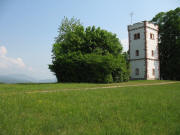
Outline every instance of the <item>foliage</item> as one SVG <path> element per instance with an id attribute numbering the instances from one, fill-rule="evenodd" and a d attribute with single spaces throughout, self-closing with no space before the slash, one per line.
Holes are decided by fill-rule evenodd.
<path id="1" fill-rule="evenodd" d="M 65 37 L 66 33 L 73 31 L 74 31 L 75 27 L 78 26 L 82 26 L 82 24 L 81 24 L 79 19 L 74 18 L 74 17 L 69 20 L 67 19 L 69 18 L 65 17 L 64 18 L 61 23 L 61 24 L 58 29 L 58 33 L 60 34 L 56 37 L 56 43 L 63 41 Z"/>
<path id="2" fill-rule="evenodd" d="M 124 81 L 128 81 L 129 77 L 128 64 L 125 58 L 125 55 L 122 54 L 122 47 L 116 35 L 109 32 L 101 29 L 94 26 L 85 28 L 78 19 L 71 18 L 69 21 L 66 17 L 62 22 L 59 29 L 59 35 L 56 39 L 56 43 L 54 44 L 52 49 L 53 55 L 52 65 L 49 65 L 50 71 L 54 72 L 59 82 L 87 82 L 106 83 L 119 82 Z"/>
<path id="3" fill-rule="evenodd" d="M 55 84 L 0 84 L 0 134 L 3 135 L 93 135 L 144 135 L 180 135 L 180 110 L 179 104 L 180 100 L 180 90 L 179 92 L 180 83 L 164 85 L 151 86 L 152 83 L 161 82 L 165 82 L 167 81 L 130 81 L 125 83 L 115 84 L 91 84 L 77 83 L 69 84 L 71 83 Z M 129 85 L 145 84 L 149 83 L 149 86 L 141 86 L 129 87 Z M 110 88 L 110 87 L 123 86 L 127 85 L 127 87 L 121 88 Z M 37 90 L 45 91 L 43 93 L 38 93 Z M 56 91 L 59 90 L 61 91 L 51 93 L 52 90 Z M 109 87 L 108 89 L 100 88 L 101 87 Z M 24 93 L 26 92 L 35 92 L 33 93 Z M 87 92 L 83 92 L 85 88 Z M 92 90 L 95 87 L 99 88 Z"/>
<path id="4" fill-rule="evenodd" d="M 156 15 L 151 21 L 159 25 L 159 46 L 160 58 L 161 76 L 163 79 L 180 80 L 180 38 L 180 8 L 176 8 L 175 10 L 172 10 L 168 12 L 162 12 Z"/>

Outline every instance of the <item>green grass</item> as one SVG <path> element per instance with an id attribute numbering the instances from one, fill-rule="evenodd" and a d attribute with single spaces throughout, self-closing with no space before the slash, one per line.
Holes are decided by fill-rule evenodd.
<path id="1" fill-rule="evenodd" d="M 139 84 L 166 82 L 167 81 L 131 81 L 127 83 L 113 84 L 84 84 L 86 83 L 78 84 L 74 83 L 60 84 L 0 84 L 0 135 L 180 135 L 180 83 L 178 82 L 171 84 L 151 86 L 126 87 L 118 88 L 107 88 L 109 89 L 100 88 L 92 90 L 82 90 L 86 88 L 112 86 L 121 86 Z M 59 90 L 61 91 L 49 93 L 39 92 L 46 90 L 51 91 L 55 90 Z M 28 92 L 32 92 L 37 90 L 37 93 L 25 93 Z"/>
<path id="2" fill-rule="evenodd" d="M 25 92 L 32 91 L 36 91 L 55 90 L 73 89 L 80 89 L 87 88 L 100 87 L 113 86 L 122 85 L 120 86 L 127 85 L 142 84 L 146 84 L 150 83 L 150 84 L 154 83 L 165 82 L 170 82 L 168 81 L 164 81 L 156 80 L 148 81 L 142 80 L 140 81 L 131 81 L 123 83 L 117 83 L 107 84 L 103 84 L 85 83 L 61 83 L 47 84 L 41 83 L 37 84 L 35 83 L 29 84 L 31 83 L 25 84 L 0 84 L 0 94 L 6 93 L 4 94 L 6 94 L 14 92 L 15 94 Z"/>

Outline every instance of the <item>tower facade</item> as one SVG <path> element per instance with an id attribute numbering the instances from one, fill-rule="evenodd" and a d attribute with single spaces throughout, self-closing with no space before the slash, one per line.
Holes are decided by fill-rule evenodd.
<path id="1" fill-rule="evenodd" d="M 129 44 L 129 53 L 130 67 L 131 73 L 130 75 L 131 79 L 138 79 L 151 80 L 160 79 L 159 53 L 158 44 L 158 26 L 146 21 L 141 22 L 137 23 L 128 26 Z"/>

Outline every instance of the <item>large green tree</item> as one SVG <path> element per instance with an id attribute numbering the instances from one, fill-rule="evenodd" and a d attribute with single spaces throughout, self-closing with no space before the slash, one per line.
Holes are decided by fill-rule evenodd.
<path id="1" fill-rule="evenodd" d="M 154 23 L 159 25 L 159 43 L 160 61 L 160 68 L 162 80 L 163 79 L 180 80 L 180 8 L 176 8 L 175 10 L 171 10 L 167 12 L 162 12 L 156 15 L 152 20 Z"/>
<path id="2" fill-rule="evenodd" d="M 59 34 L 53 47 L 52 52 L 53 53 L 52 58 L 52 64 L 48 66 L 52 72 L 54 72 L 57 78 L 58 82 L 90 82 L 105 83 L 125 81 L 129 80 L 129 75 L 128 64 L 125 56 L 122 52 L 122 46 L 119 40 L 116 35 L 109 32 L 98 27 L 97 29 L 95 26 L 85 28 L 78 19 L 73 18 L 69 19 L 68 18 L 64 18 L 59 28 Z"/>

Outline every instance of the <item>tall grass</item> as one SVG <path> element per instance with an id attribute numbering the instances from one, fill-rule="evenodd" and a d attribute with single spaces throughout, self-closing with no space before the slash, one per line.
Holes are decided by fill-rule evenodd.
<path id="1" fill-rule="evenodd" d="M 74 90 L 66 91 L 66 90 L 50 93 L 29 93 L 29 94 L 19 91 L 35 90 L 40 89 L 38 90 L 49 89 L 47 90 L 56 89 L 75 88 L 75 86 L 83 88 L 84 87 L 94 87 L 101 84 L 62 84 L 63 86 L 59 84 L 46 84 L 42 85 L 26 84 L 22 84 L 14 85 L 16 90 L 10 90 L 12 89 L 11 85 L 0 85 L 0 135 L 180 135 L 180 83 L 175 84 L 153 86 L 128 87 L 120 88 L 112 88 L 106 89 L 100 88 L 96 90 Z M 7 87 L 7 94 L 5 94 L 5 90 L 2 89 Z M 143 81 L 137 83 L 147 83 Z"/>

